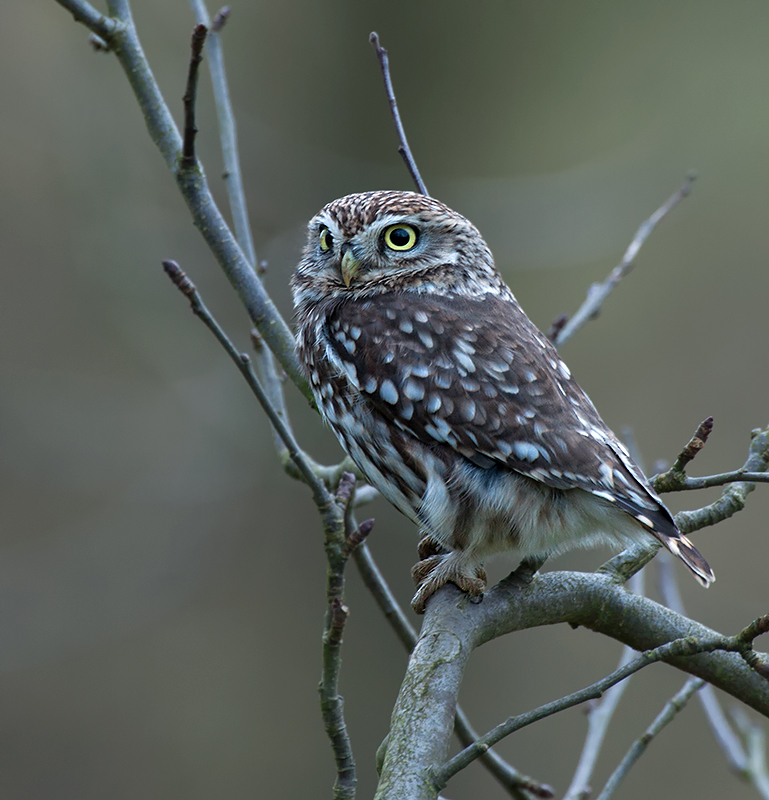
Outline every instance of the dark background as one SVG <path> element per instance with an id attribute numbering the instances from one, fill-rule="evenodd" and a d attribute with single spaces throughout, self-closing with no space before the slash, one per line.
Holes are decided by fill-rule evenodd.
<path id="1" fill-rule="evenodd" d="M 280 472 L 264 418 L 237 372 L 162 273 L 160 259 L 178 258 L 241 348 L 247 348 L 249 322 L 195 229 L 144 124 L 117 60 L 90 50 L 86 31 L 53 1 L 6 4 L 0 33 L 0 609 L 0 793 L 7 798 L 328 798 L 334 768 L 317 709 L 325 571 L 319 526 L 307 491 Z M 562 355 L 612 427 L 632 426 L 647 463 L 673 458 L 706 415 L 715 416 L 715 433 L 692 471 L 701 475 L 741 466 L 752 429 L 766 424 L 769 164 L 769 8 L 765 3 L 526 0 L 512 3 L 285 1 L 235 4 L 224 38 L 258 257 L 269 260 L 266 287 L 290 317 L 288 283 L 308 218 L 333 197 L 359 190 L 412 187 L 399 158 L 369 33 L 376 28 L 390 52 L 395 86 L 412 146 L 430 192 L 473 220 L 488 239 L 503 273 L 534 322 L 546 330 L 557 314 L 577 308 L 589 284 L 606 276 L 643 220 L 696 168 L 700 176 L 693 193 L 662 225 L 640 253 L 636 269 Z M 620 647 L 596 635 L 560 627 L 516 634 L 483 647 L 471 660 L 461 698 L 479 729 L 594 681 L 614 667 Z M 374 790 L 374 751 L 384 735 L 405 663 L 404 653 L 351 569 L 342 689 L 365 798 Z M 694 536 L 719 578 L 707 593 L 678 569 L 689 613 L 729 634 L 766 610 L 767 487 L 763 486 L 737 518 Z M 618 797 L 755 797 L 730 774 L 695 701 L 651 746 Z M 135 20 L 163 91 L 179 120 L 193 17 L 183 0 L 135 0 Z M 512 736 L 499 749 L 521 769 L 565 791 L 581 745 L 586 721 L 578 708 Z M 599 764 L 596 787 L 685 678 L 660 664 L 633 679 Z M 370 544 L 400 600 L 409 601 L 416 537 L 411 525 L 379 500 Z M 332 462 L 341 455 L 332 437 L 291 386 L 287 390 L 299 439 L 315 457 Z M 216 194 L 222 199 L 221 164 L 208 75 L 203 74 L 199 102 L 200 151 Z M 475 766 L 446 790 L 451 798 L 502 798 L 496 784 Z M 594 551 L 560 557 L 552 567 L 595 569 L 608 554 Z M 671 497 L 673 510 L 703 505 L 717 492 Z M 491 569 L 494 580 L 514 563 L 500 559 Z"/>

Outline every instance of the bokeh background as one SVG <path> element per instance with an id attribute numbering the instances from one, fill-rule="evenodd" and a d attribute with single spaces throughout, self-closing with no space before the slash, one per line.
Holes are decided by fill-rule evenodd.
<path id="1" fill-rule="evenodd" d="M 235 369 L 162 273 L 160 259 L 177 258 L 241 348 L 248 347 L 248 320 L 191 222 L 145 126 L 116 59 L 91 51 L 84 30 L 54 1 L 4 4 L 0 41 L 0 793 L 6 798 L 328 798 L 333 764 L 316 706 L 325 577 L 320 531 L 307 491 L 280 472 L 263 415 Z M 705 415 L 715 416 L 715 433 L 691 471 L 704 475 L 742 465 L 752 429 L 769 422 L 768 406 L 769 8 L 765 3 L 529 0 L 467 3 L 276 0 L 235 4 L 224 38 L 257 251 L 269 264 L 265 284 L 287 316 L 291 316 L 288 282 L 309 216 L 335 196 L 375 188 L 412 188 L 400 159 L 368 33 L 375 28 L 390 51 L 395 88 L 413 149 L 430 192 L 476 222 L 525 309 L 540 328 L 579 305 L 589 284 L 608 274 L 641 222 L 696 168 L 700 176 L 692 195 L 662 223 L 601 315 L 564 348 L 564 356 L 611 426 L 631 425 L 647 463 L 674 457 Z M 592 682 L 615 666 L 619 646 L 588 632 L 555 628 L 526 632 L 489 644 L 472 657 L 461 698 L 479 729 Z M 364 798 L 375 785 L 374 752 L 385 734 L 406 657 L 351 568 L 342 685 Z M 690 615 L 726 633 L 766 611 L 769 487 L 759 487 L 740 516 L 694 537 L 719 576 L 707 593 L 678 570 Z M 695 701 L 652 746 L 617 795 L 626 798 L 755 797 L 730 774 Z M 136 21 L 162 89 L 179 120 L 193 18 L 184 0 L 134 0 Z M 510 737 L 499 749 L 521 769 L 564 792 L 579 753 L 586 720 L 578 708 Z M 673 670 L 656 665 L 632 680 L 595 776 L 599 788 L 628 746 L 685 679 Z M 416 531 L 380 500 L 370 546 L 402 602 L 410 598 Z M 298 438 L 315 457 L 332 463 L 341 455 L 335 442 L 291 386 L 287 393 Z M 218 197 L 223 198 L 218 142 L 208 77 L 202 75 L 199 105 L 199 148 Z M 475 766 L 447 789 L 450 798 L 500 798 L 505 795 Z M 562 556 L 550 568 L 595 569 L 607 554 L 590 552 Z M 717 496 L 714 492 L 669 498 L 674 510 L 702 505 Z M 491 569 L 497 579 L 514 563 L 501 558 Z"/>

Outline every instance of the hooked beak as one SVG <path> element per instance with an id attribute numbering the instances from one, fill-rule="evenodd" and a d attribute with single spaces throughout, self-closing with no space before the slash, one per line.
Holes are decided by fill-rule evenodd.
<path id="1" fill-rule="evenodd" d="M 354 279 L 361 265 L 361 262 L 353 256 L 351 249 L 345 249 L 342 258 L 340 270 L 342 278 L 346 287 L 349 287 L 351 283 Z"/>

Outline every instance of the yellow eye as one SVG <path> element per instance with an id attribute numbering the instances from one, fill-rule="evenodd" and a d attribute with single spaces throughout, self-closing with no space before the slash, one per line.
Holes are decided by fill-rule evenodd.
<path id="1" fill-rule="evenodd" d="M 404 224 L 396 224 L 387 228 L 384 234 L 384 243 L 391 249 L 397 251 L 404 251 L 412 249 L 416 245 L 418 238 L 418 232 L 414 227 Z"/>
<path id="2" fill-rule="evenodd" d="M 331 235 L 329 230 L 324 228 L 320 231 L 319 238 L 319 242 L 321 251 L 326 252 L 331 248 L 333 243 L 333 239 Z"/>

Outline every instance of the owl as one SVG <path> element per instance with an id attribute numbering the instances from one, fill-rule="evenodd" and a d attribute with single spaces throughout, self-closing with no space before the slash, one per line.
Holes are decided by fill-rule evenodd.
<path id="1" fill-rule="evenodd" d="M 421 613 L 431 595 L 449 581 L 476 599 L 482 597 L 486 579 L 482 562 L 494 553 L 511 550 L 528 557 L 558 554 L 571 548 L 608 544 L 618 548 L 655 538 L 684 562 L 701 584 L 708 586 L 715 578 L 707 562 L 682 533 L 624 446 L 607 426 L 549 341 L 526 316 L 496 268 L 488 246 L 471 222 L 435 199 L 410 192 L 378 191 L 350 195 L 329 203 L 309 223 L 308 241 L 292 282 L 297 321 L 297 351 L 321 413 L 368 481 L 420 528 L 419 561 L 411 571 L 418 586 L 412 605 Z"/>

